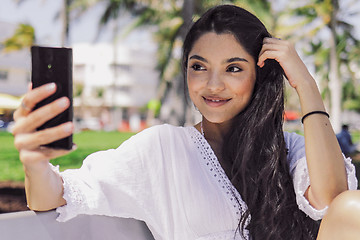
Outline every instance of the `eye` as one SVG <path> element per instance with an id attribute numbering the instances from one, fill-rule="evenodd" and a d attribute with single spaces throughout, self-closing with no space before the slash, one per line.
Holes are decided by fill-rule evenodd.
<path id="1" fill-rule="evenodd" d="M 202 66 L 198 64 L 194 64 L 190 67 L 195 71 L 205 71 L 206 69 Z"/>
<path id="2" fill-rule="evenodd" d="M 242 70 L 242 69 L 236 66 L 229 66 L 226 71 L 229 72 L 241 72 Z"/>

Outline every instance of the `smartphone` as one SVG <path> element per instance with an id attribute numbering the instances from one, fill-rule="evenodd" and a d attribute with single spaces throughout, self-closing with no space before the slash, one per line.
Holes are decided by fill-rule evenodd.
<path id="1" fill-rule="evenodd" d="M 72 48 L 57 48 L 53 47 L 31 46 L 32 71 L 31 80 L 33 89 L 45 84 L 54 82 L 57 86 L 57 92 L 37 104 L 34 109 L 35 110 L 61 97 L 65 96 L 70 99 L 70 107 L 66 110 L 48 121 L 38 128 L 39 131 L 47 128 L 54 127 L 65 122 L 72 121 L 73 119 L 73 100 L 72 95 L 73 95 L 72 72 Z M 71 136 L 58 140 L 44 146 L 57 149 L 72 149 L 73 141 L 73 136 Z"/>

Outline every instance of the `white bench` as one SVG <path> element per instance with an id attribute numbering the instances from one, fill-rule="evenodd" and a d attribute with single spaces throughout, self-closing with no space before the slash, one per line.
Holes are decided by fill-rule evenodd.
<path id="1" fill-rule="evenodd" d="M 100 216 L 80 215 L 64 223 L 56 221 L 57 214 L 55 211 L 43 212 L 26 211 L 22 212 L 0 214 L 0 239 L 5 240 L 20 240 L 24 239 L 29 240 L 111 240 L 155 240 L 144 222 L 133 219 L 118 218 L 112 217 Z"/>

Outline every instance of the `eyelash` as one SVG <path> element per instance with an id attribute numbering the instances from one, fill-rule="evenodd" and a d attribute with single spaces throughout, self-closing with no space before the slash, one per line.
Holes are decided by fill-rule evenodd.
<path id="1" fill-rule="evenodd" d="M 241 72 L 243 70 L 237 66 L 229 66 L 226 71 L 229 72 L 236 72 L 234 73 L 238 72 Z M 234 70 L 229 70 L 232 69 Z M 238 70 L 235 70 L 236 69 Z"/>
<path id="2" fill-rule="evenodd" d="M 226 72 L 231 72 L 235 73 L 243 71 L 240 67 L 236 66 L 229 66 L 226 70 Z M 194 64 L 190 67 L 195 71 L 206 71 L 206 68 L 202 66 L 199 64 Z"/>
<path id="3" fill-rule="evenodd" d="M 195 71 L 202 71 L 206 70 L 204 67 L 199 64 L 194 64 L 190 67 Z"/>

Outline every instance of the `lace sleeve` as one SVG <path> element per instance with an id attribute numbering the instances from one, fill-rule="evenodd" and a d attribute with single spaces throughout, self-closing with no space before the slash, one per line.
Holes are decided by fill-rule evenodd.
<path id="1" fill-rule="evenodd" d="M 78 174 L 74 174 L 73 171 L 68 171 L 60 174 L 61 178 L 62 176 L 64 190 L 63 197 L 66 201 L 67 204 L 65 206 L 59 207 L 56 210 L 57 213 L 59 213 L 57 220 L 61 222 L 64 222 L 68 220 L 77 216 L 78 214 L 86 212 L 87 207 L 88 209 L 88 204 L 84 202 L 88 199 L 84 196 L 83 191 L 84 187 L 82 182 L 77 179 L 76 175 Z"/>
<path id="2" fill-rule="evenodd" d="M 307 165 L 305 156 L 298 161 L 293 173 L 293 177 L 294 187 L 296 195 L 296 200 L 300 210 L 301 209 L 304 212 L 310 217 L 315 220 L 319 220 L 322 219 L 326 212 L 328 207 L 320 210 L 315 209 L 304 196 L 305 192 L 310 185 L 310 181 L 308 171 Z M 353 190 L 357 189 L 358 182 L 355 173 L 355 167 L 351 162 L 351 158 L 344 158 L 347 175 L 348 185 L 349 190 Z"/>
<path id="3" fill-rule="evenodd" d="M 58 221 L 63 222 L 75 217 L 80 214 L 86 213 L 95 214 L 94 209 L 97 209 L 95 205 L 99 202 L 105 203 L 104 199 L 98 199 L 101 198 L 100 190 L 94 191 L 94 188 L 97 188 L 95 184 L 89 184 L 89 182 L 83 181 L 89 177 L 80 169 L 75 170 L 73 169 L 62 172 L 59 171 L 59 166 L 54 166 L 50 164 L 52 170 L 58 174 L 62 178 L 64 191 L 63 193 L 63 197 L 66 201 L 66 205 L 57 208 L 56 211 L 59 215 L 57 219 Z"/>

